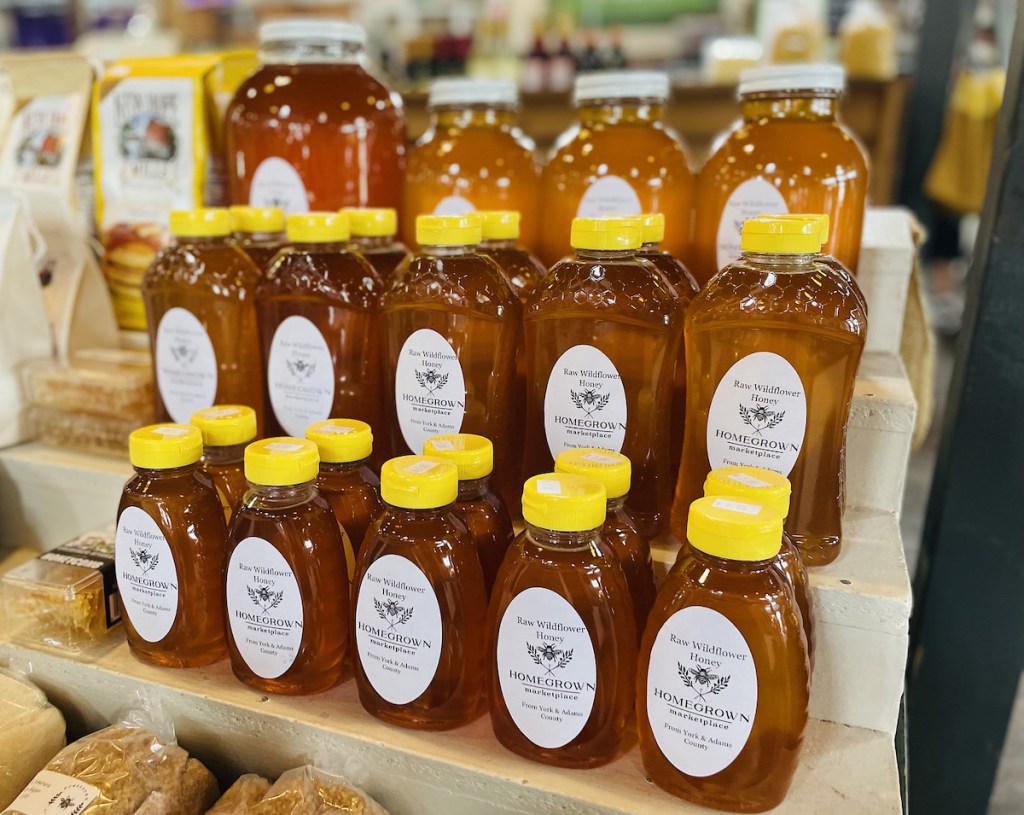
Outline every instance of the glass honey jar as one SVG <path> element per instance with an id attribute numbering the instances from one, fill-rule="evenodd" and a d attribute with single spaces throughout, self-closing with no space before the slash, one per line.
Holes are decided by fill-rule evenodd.
<path id="1" fill-rule="evenodd" d="M 203 455 L 200 468 L 212 481 L 223 507 L 226 521 L 230 521 L 231 515 L 241 503 L 248 488 L 244 473 L 244 451 L 246 446 L 257 438 L 256 413 L 251 407 L 239 405 L 219 405 L 193 412 L 190 423 L 200 429 L 203 441 Z"/>

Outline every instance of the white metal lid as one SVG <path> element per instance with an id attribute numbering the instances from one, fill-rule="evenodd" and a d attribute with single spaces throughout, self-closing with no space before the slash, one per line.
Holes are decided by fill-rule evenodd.
<path id="1" fill-rule="evenodd" d="M 738 92 L 741 96 L 746 94 L 796 90 L 821 90 L 843 92 L 845 85 L 845 70 L 840 65 L 821 63 L 794 63 L 790 64 L 763 66 L 741 71 Z"/>
<path id="2" fill-rule="evenodd" d="M 576 78 L 574 90 L 574 98 L 576 102 L 598 99 L 631 98 L 667 100 L 670 94 L 669 76 L 665 73 L 649 71 L 618 71 L 614 72 L 599 72 L 583 74 Z"/>
<path id="3" fill-rule="evenodd" d="M 336 42 L 358 45 L 366 45 L 366 33 L 362 26 L 341 20 L 307 17 L 272 20 L 264 23 L 259 28 L 259 40 L 261 44 L 296 40 L 307 41 Z"/>
<path id="4" fill-rule="evenodd" d="M 507 80 L 475 79 L 466 78 L 438 79 L 431 83 L 428 100 L 428 106 L 489 105 L 515 106 L 518 102 L 518 91 L 514 82 Z"/>

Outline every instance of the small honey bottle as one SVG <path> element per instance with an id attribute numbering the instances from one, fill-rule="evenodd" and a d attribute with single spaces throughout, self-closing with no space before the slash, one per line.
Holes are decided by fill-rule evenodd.
<path id="1" fill-rule="evenodd" d="M 491 724 L 497 740 L 514 753 L 542 763 L 571 768 L 591 768 L 610 762 L 623 751 L 633 707 L 637 647 L 635 623 L 623 568 L 602 535 L 608 497 L 600 481 L 560 472 L 532 477 L 524 484 L 523 509 L 526 526 L 509 551 L 500 570 L 488 613 Z"/>
<path id="2" fill-rule="evenodd" d="M 136 429 L 129 436 L 129 455 L 136 474 L 125 485 L 120 502 L 115 543 L 115 568 L 131 654 L 143 662 L 164 667 L 190 668 L 211 664 L 226 656 L 223 583 L 226 559 L 226 532 L 223 508 L 211 483 L 198 469 L 204 446 L 199 429 L 191 425 L 161 424 Z"/>
<path id="3" fill-rule="evenodd" d="M 327 690 L 340 680 L 350 627 L 349 582 L 345 565 L 343 536 L 332 509 L 316 488 L 319 460 L 315 443 L 301 438 L 276 437 L 249 444 L 245 451 L 245 472 L 250 488 L 243 504 L 234 514 L 229 532 L 229 554 L 226 585 L 229 647 L 233 672 L 240 681 L 264 693 L 313 694 Z"/>
<path id="4" fill-rule="evenodd" d="M 643 637 L 637 681 L 637 729 L 644 768 L 653 781 L 671 793 L 702 806 L 734 812 L 763 812 L 783 801 L 796 768 L 808 714 L 809 672 L 806 642 L 793 591 L 773 567 L 782 541 L 782 515 L 770 506 L 711 496 L 696 500 L 690 509 L 687 535 L 691 553 L 662 585 Z"/>
<path id="5" fill-rule="evenodd" d="M 519 244 L 521 216 L 519 212 L 503 210 L 478 211 L 482 224 L 482 241 L 479 247 L 482 253 L 492 258 L 502 269 L 519 295 L 524 307 L 540 281 L 547 272 L 546 267 L 524 247 Z"/>
<path id="6" fill-rule="evenodd" d="M 396 726 L 424 730 L 444 730 L 459 727 L 479 717 L 486 705 L 484 693 L 484 662 L 486 598 L 483 576 L 468 530 L 452 510 L 458 495 L 458 469 L 449 461 L 421 456 L 404 456 L 385 463 L 380 477 L 385 511 L 371 527 L 360 550 L 354 586 L 355 675 L 361 703 L 371 715 Z"/>
<path id="7" fill-rule="evenodd" d="M 305 436 L 317 445 L 320 459 L 319 475 L 317 481 L 320 492 L 330 504 L 339 523 L 347 534 L 346 560 L 348 564 L 350 578 L 354 576 L 355 559 L 371 524 L 384 511 L 380 496 L 380 481 L 369 465 L 373 447 L 373 438 L 370 426 L 364 422 L 348 419 L 329 419 L 309 425 Z"/>
<path id="8" fill-rule="evenodd" d="M 252 408 L 240 405 L 219 405 L 197 411 L 192 414 L 190 423 L 199 428 L 203 439 L 203 456 L 200 467 L 211 479 L 224 509 L 226 521 L 230 522 L 231 515 L 241 503 L 248 488 L 243 465 L 245 447 L 257 437 L 256 415 Z"/>
<path id="9" fill-rule="evenodd" d="M 240 246 L 261 271 L 265 274 L 275 256 L 287 243 L 285 232 L 285 216 L 281 209 L 274 207 L 253 207 L 237 205 L 230 207 L 233 235 Z"/>
<path id="10" fill-rule="evenodd" d="M 424 455 L 449 460 L 458 468 L 459 494 L 453 510 L 468 528 L 481 563 L 486 590 L 489 596 L 504 557 L 515 536 L 512 522 L 503 500 L 490 488 L 490 477 L 493 467 L 493 446 L 489 439 L 473 434 L 451 434 L 429 438 L 424 445 Z"/>
<path id="11" fill-rule="evenodd" d="M 607 495 L 607 512 L 602 532 L 622 565 L 632 601 L 639 639 L 642 634 L 656 594 L 656 587 L 650 545 L 640 534 L 633 514 L 625 504 L 630 489 L 631 467 L 629 459 L 620 453 L 594 448 L 577 448 L 564 451 L 555 459 L 555 471 L 575 474 L 591 478 L 604 485 Z"/>
<path id="12" fill-rule="evenodd" d="M 389 284 L 399 264 L 410 254 L 408 248 L 397 239 L 397 217 L 396 210 L 392 208 L 348 208 L 343 211 L 348 216 L 351 236 L 351 243 L 377 271 L 384 282 Z"/>

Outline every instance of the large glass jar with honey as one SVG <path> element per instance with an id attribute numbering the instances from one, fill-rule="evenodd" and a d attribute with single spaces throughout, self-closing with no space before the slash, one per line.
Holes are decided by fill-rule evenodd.
<path id="1" fill-rule="evenodd" d="M 846 430 L 854 384 L 867 332 L 867 319 L 854 292 L 816 258 L 820 245 L 820 225 L 813 219 L 763 217 L 746 221 L 743 227 L 742 256 L 709 282 L 693 302 L 686 317 L 687 399 L 683 452 L 672 515 L 672 530 L 682 540 L 689 505 L 701 495 L 707 472 L 718 467 L 745 465 L 763 467 L 787 476 L 792 484 L 792 498 L 786 528 L 808 567 L 830 562 L 839 555 L 844 494 Z"/>
<path id="2" fill-rule="evenodd" d="M 532 477 L 524 486 L 523 509 L 526 528 L 515 541 L 499 571 L 488 614 L 491 725 L 499 742 L 511 751 L 537 762 L 571 768 L 589 768 L 609 763 L 625 749 L 633 709 L 637 646 L 635 624 L 623 567 L 600 532 L 605 519 L 606 493 L 599 481 L 560 472 Z"/>
<path id="3" fill-rule="evenodd" d="M 795 64 L 753 68 L 742 73 L 739 90 L 743 121 L 728 133 L 706 162 L 698 177 L 693 256 L 690 269 L 701 286 L 740 254 L 740 230 L 744 221 L 760 214 L 825 213 L 831 218 L 831 236 L 826 249 L 850 270 L 856 272 L 868 184 L 868 170 L 865 155 L 854 137 L 837 119 L 838 102 L 846 80 L 842 67 L 831 65 Z"/>
<path id="4" fill-rule="evenodd" d="M 377 271 L 385 282 L 390 282 L 397 267 L 409 254 L 408 248 L 397 239 L 397 214 L 395 208 L 349 208 L 344 211 L 349 220 L 351 243 Z"/>
<path id="5" fill-rule="evenodd" d="M 551 266 L 570 252 L 569 236 L 572 219 L 660 212 L 666 219 L 665 249 L 678 256 L 684 256 L 689 244 L 691 209 L 693 205 L 693 179 L 680 137 L 664 125 L 664 109 L 670 94 L 668 75 L 655 72 L 603 72 L 583 75 L 576 78 L 574 97 L 580 120 L 559 137 L 542 173 L 542 230 L 535 248 L 543 262 Z"/>
<path id="6" fill-rule="evenodd" d="M 354 587 L 355 675 L 361 703 L 369 713 L 393 725 L 423 730 L 443 730 L 459 727 L 478 717 L 486 707 L 484 668 L 486 597 L 482 571 L 467 528 L 452 511 L 458 495 L 458 469 L 451 462 L 424 456 L 404 456 L 385 462 L 380 478 L 385 511 L 370 529 L 360 550 Z"/>
<path id="7" fill-rule="evenodd" d="M 514 210 L 523 213 L 523 237 L 527 245 L 533 245 L 539 225 L 539 171 L 533 157 L 534 145 L 516 126 L 518 95 L 515 83 L 505 80 L 461 79 L 446 78 L 434 81 L 429 94 L 430 125 L 408 156 L 402 226 L 406 243 L 413 242 L 416 217 L 422 214 L 459 215 L 476 210 Z"/>
<path id="8" fill-rule="evenodd" d="M 283 211 L 276 207 L 254 207 L 235 205 L 230 208 L 234 238 L 262 272 L 266 272 L 277 253 L 286 244 L 285 225 L 285 217 Z"/>
<path id="9" fill-rule="evenodd" d="M 671 793 L 702 806 L 733 812 L 761 812 L 774 808 L 784 799 L 796 768 L 808 715 L 809 673 L 806 643 L 793 591 L 772 566 L 782 538 L 782 516 L 770 507 L 722 497 L 705 497 L 692 504 L 687 527 L 688 555 L 661 587 L 642 641 L 637 678 L 637 728 L 644 769 L 654 782 Z"/>
<path id="10" fill-rule="evenodd" d="M 226 136 L 230 202 L 260 207 L 279 207 L 287 213 L 336 210 L 350 206 L 399 207 L 401 199 L 405 151 L 405 118 L 400 99 L 364 69 L 366 34 L 361 27 L 342 21 L 318 18 L 270 20 L 259 28 L 261 67 L 238 88 L 227 112 Z"/>
<path id="11" fill-rule="evenodd" d="M 247 445 L 257 438 L 256 412 L 248 406 L 236 405 L 219 405 L 193 412 L 190 423 L 199 428 L 203 439 L 203 455 L 201 467 L 212 482 L 224 509 L 225 517 L 228 522 L 232 514 L 241 503 L 248 488 L 244 472 L 244 451 Z"/>
<path id="12" fill-rule="evenodd" d="M 519 297 L 498 265 L 476 250 L 482 238 L 479 217 L 469 216 L 420 216 L 417 220 L 417 241 L 423 249 L 399 268 L 394 285 L 384 295 L 385 355 L 386 380 L 395 389 L 385 395 L 388 449 L 397 454 L 422 452 L 425 441 L 432 436 L 462 432 L 473 433 L 491 439 L 494 445 L 494 484 L 509 506 L 517 501 L 521 419 L 514 389 L 517 351 L 521 335 L 522 311 Z"/>
<path id="13" fill-rule="evenodd" d="M 641 225 L 638 218 L 575 219 L 571 238 L 577 255 L 556 265 L 542 280 L 528 306 L 525 318 L 525 343 L 527 387 L 525 461 L 526 476 L 550 471 L 558 454 L 567 449 L 589 446 L 623 453 L 632 463 L 632 489 L 627 502 L 645 536 L 653 536 L 666 525 L 671 502 L 670 413 L 676 364 L 680 348 L 684 312 L 677 291 L 651 262 L 635 257 L 641 245 Z"/>
<path id="14" fill-rule="evenodd" d="M 488 210 L 479 212 L 482 222 L 482 241 L 480 247 L 481 252 L 489 256 L 501 267 L 519 295 L 524 307 L 547 270 L 533 254 L 520 242 L 521 232 L 521 214 L 514 211 Z"/>
<path id="15" fill-rule="evenodd" d="M 348 245 L 349 233 L 347 216 L 341 213 L 290 214 L 287 219 L 288 248 L 281 252 L 258 286 L 256 296 L 263 356 L 266 368 L 268 434 L 284 433 L 301 438 L 310 423 L 338 415 L 371 423 L 379 421 L 382 389 L 380 362 L 379 311 L 383 280 L 373 267 Z"/>
<path id="16" fill-rule="evenodd" d="M 154 363 L 158 417 L 187 424 L 194 411 L 217 404 L 244 404 L 256 409 L 258 426 L 263 429 L 263 382 L 254 294 L 262 273 L 232 238 L 230 217 L 227 209 L 202 209 L 170 212 L 170 229 L 175 240 L 159 253 L 145 273 L 142 286 Z"/>
<path id="17" fill-rule="evenodd" d="M 262 692 L 294 695 L 320 693 L 340 681 L 350 627 L 349 584 L 344 555 L 343 534 L 329 504 L 317 491 L 318 457 L 316 445 L 305 439 L 278 437 L 255 442 L 245 449 L 245 473 L 251 487 L 242 506 L 235 512 L 230 527 L 226 588 L 229 642 L 232 670 L 240 681 Z"/>
<path id="18" fill-rule="evenodd" d="M 224 609 L 224 579 L 226 560 L 226 531 L 223 508 L 211 483 L 198 469 L 204 443 L 199 429 L 191 425 L 163 424 L 139 428 L 129 436 L 129 454 L 136 473 L 125 485 L 118 509 L 115 548 L 115 565 L 128 642 L 132 654 L 141 661 L 162 667 L 191 668 L 213 663 L 227 656 Z"/>

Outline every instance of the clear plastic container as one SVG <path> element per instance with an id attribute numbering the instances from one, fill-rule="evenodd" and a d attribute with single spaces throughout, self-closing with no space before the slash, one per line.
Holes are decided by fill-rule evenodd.
<path id="1" fill-rule="evenodd" d="M 31 413 L 32 421 L 39 439 L 45 445 L 63 450 L 68 449 L 99 455 L 127 458 L 128 453 L 128 437 L 131 432 L 146 423 L 146 419 L 96 415 L 73 411 L 42 407 L 34 407 Z"/>
<path id="2" fill-rule="evenodd" d="M 153 420 L 153 376 L 151 363 L 147 354 L 133 351 L 121 351 L 113 349 L 91 349 L 74 356 L 70 365 L 59 365 L 47 362 L 29 369 L 27 380 L 32 401 L 39 406 L 89 414 L 139 418 L 142 424 Z"/>

